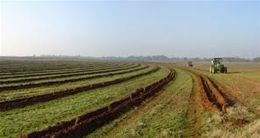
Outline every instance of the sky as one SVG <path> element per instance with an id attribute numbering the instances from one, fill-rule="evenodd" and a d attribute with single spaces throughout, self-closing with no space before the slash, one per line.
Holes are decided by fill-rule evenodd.
<path id="1" fill-rule="evenodd" d="M 108 56 L 137 56 L 164 55 L 170 57 L 233 57 L 252 58 L 260 56 L 260 1 L 257 0 L 253 1 L 75 1 L 1 1 L 1 45 L 0 56 L 20 56 L 43 55 L 67 55 L 72 56 L 76 55 L 97 57 Z"/>

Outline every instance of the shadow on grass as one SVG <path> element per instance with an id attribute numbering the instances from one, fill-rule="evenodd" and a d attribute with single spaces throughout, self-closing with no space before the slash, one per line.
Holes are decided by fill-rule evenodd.
<path id="1" fill-rule="evenodd" d="M 235 105 L 236 101 L 235 103 L 235 100 L 228 99 L 228 106 L 230 106 L 230 107 Z"/>
<path id="2" fill-rule="evenodd" d="M 238 74 L 242 72 L 240 72 L 229 72 L 226 74 Z"/>

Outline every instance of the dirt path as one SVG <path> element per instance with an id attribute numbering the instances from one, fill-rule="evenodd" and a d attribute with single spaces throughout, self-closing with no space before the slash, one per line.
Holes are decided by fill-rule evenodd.
<path id="1" fill-rule="evenodd" d="M 226 112 L 226 108 L 229 104 L 229 100 L 230 101 L 224 93 L 218 88 L 216 84 L 215 84 L 207 77 L 206 76 L 191 70 L 187 69 L 184 69 L 190 72 L 192 74 L 194 82 L 194 86 L 193 90 L 195 91 L 193 95 L 196 95 L 196 93 L 199 93 L 200 101 L 206 110 L 211 111 L 217 111 Z"/>
<path id="2" fill-rule="evenodd" d="M 194 138 L 195 137 L 202 137 L 203 133 L 204 133 L 202 129 L 205 125 L 205 119 L 207 119 L 204 114 L 208 112 L 212 112 L 213 110 L 213 114 L 220 114 L 218 113 L 224 114 L 226 113 L 226 109 L 230 102 L 226 95 L 224 95 L 222 91 L 207 77 L 206 76 L 196 72 L 188 69 L 183 69 L 189 72 L 193 79 L 193 85 L 192 92 L 190 95 L 190 102 L 189 106 L 188 117 L 192 121 L 186 126 L 188 126 L 188 130 L 192 132 Z"/>
<path id="3" fill-rule="evenodd" d="M 194 126 L 197 128 L 197 135 L 193 136 L 195 137 L 247 137 L 250 135 L 254 135 L 259 137 L 257 126 L 259 126 L 259 112 L 251 105 L 244 101 L 246 98 L 241 95 L 246 95 L 243 91 L 223 83 L 213 80 L 206 76 L 201 72 L 190 69 L 185 69 L 191 72 L 193 77 L 194 82 L 193 95 L 190 97 L 193 99 L 193 103 L 190 106 L 190 110 L 189 114 L 195 122 Z M 221 111 L 221 114 L 215 113 L 213 112 L 208 115 L 199 115 L 206 113 L 199 108 L 199 104 L 203 105 L 204 109 L 208 111 Z M 250 82 L 244 82 L 253 85 L 251 81 Z M 229 77 L 228 75 L 223 77 Z M 195 103 L 197 105 L 192 105 Z"/>
<path id="4" fill-rule="evenodd" d="M 217 82 L 219 86 L 219 88 L 226 92 L 226 95 L 232 99 L 232 103 L 234 104 L 236 103 L 241 104 L 241 106 L 245 107 L 248 111 L 254 114 L 260 119 L 260 110 L 258 110 L 254 107 L 248 102 L 244 101 L 249 98 L 247 97 L 253 97 L 257 95 L 254 94 L 255 95 L 250 94 L 250 96 L 248 93 L 246 94 L 241 91 L 238 87 L 236 87 L 224 84 L 225 83 Z M 258 95 L 260 94 L 256 94 Z"/>

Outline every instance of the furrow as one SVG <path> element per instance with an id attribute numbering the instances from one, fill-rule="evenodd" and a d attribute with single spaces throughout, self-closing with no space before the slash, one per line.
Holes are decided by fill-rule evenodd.
<path id="1" fill-rule="evenodd" d="M 80 116 L 71 120 L 63 122 L 57 123 L 57 125 L 41 131 L 33 132 L 27 135 L 23 136 L 20 137 L 24 138 L 41 137 L 41 138 L 48 137 L 58 137 L 56 138 L 63 137 L 61 138 L 69 137 L 78 138 L 87 135 L 95 130 L 100 127 L 121 116 L 121 115 L 129 110 L 135 106 L 139 106 L 142 102 L 151 97 L 157 92 L 165 85 L 167 84 L 174 78 L 175 74 L 173 70 L 172 69 L 169 75 L 168 75 L 164 78 L 144 88 L 140 88 L 138 89 L 128 97 L 122 99 L 118 101 L 116 101 L 102 108 L 96 110 L 92 112 L 83 114 Z"/>
<path id="2" fill-rule="evenodd" d="M 90 76 L 79 78 L 65 80 L 57 81 L 51 81 L 39 83 L 26 84 L 13 86 L 8 86 L 0 87 L 0 92 L 6 91 L 9 90 L 14 90 L 25 89 L 38 87 L 54 85 L 61 84 L 69 83 L 70 82 L 74 82 L 90 79 L 102 77 L 107 77 L 109 76 L 122 74 L 127 73 L 134 72 L 140 70 L 142 70 L 150 67 L 148 65 L 140 68 L 139 68 L 125 71 L 112 73 L 98 75 Z"/>
<path id="3" fill-rule="evenodd" d="M 66 74 L 51 76 L 46 76 L 38 78 L 27 78 L 15 80 L 12 80 L 0 81 L 0 84 L 8 84 L 13 83 L 26 82 L 42 80 L 55 79 L 59 78 L 72 77 L 84 75 L 89 75 L 103 73 L 113 72 L 123 70 L 131 69 L 136 68 L 142 65 L 139 64 L 135 66 L 125 67 L 125 68 L 109 69 L 103 69 L 98 71 L 94 71 L 88 72 L 85 71 L 69 74 L 68 73 Z"/>
<path id="4" fill-rule="evenodd" d="M 126 77 L 117 79 L 115 80 L 104 82 L 93 84 L 86 86 L 79 87 L 74 89 L 70 89 L 63 91 L 56 92 L 48 94 L 41 95 L 27 98 L 13 100 L 0 103 L 0 111 L 5 111 L 17 108 L 20 108 L 39 103 L 45 102 L 56 99 L 72 95 L 79 93 L 98 88 L 106 87 L 107 86 L 116 84 L 124 82 L 135 78 L 150 74 L 159 70 L 161 68 L 159 67 L 155 67 L 155 68 L 147 72 L 145 72 L 131 76 Z"/>

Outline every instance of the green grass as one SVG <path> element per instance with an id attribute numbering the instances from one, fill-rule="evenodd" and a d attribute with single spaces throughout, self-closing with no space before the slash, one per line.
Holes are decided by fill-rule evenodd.
<path id="1" fill-rule="evenodd" d="M 28 107 L 19 109 L 15 109 L 10 111 L 0 113 L 0 137 L 18 137 L 19 135 L 46 128 L 49 126 L 54 125 L 58 122 L 74 118 L 85 112 L 88 112 L 107 105 L 113 101 L 121 98 L 128 95 L 133 92 L 136 88 L 145 86 L 150 84 L 164 77 L 169 73 L 168 69 L 163 68 L 157 72 L 149 75 L 144 76 L 140 78 L 134 79 L 120 84 L 98 89 L 92 90 L 85 93 L 81 93 L 76 95 L 70 96 L 44 103 L 35 105 Z"/>
<path id="2" fill-rule="evenodd" d="M 230 91 L 232 91 L 241 98 L 239 99 L 246 103 L 250 103 L 248 104 L 256 109 L 258 105 L 259 107 L 260 91 L 260 84 L 259 63 L 225 63 L 225 64 L 229 69 L 228 74 L 213 74 L 209 73 L 208 69 L 208 65 L 204 63 L 202 63 L 195 65 L 196 66 L 192 68 L 189 68 L 198 72 L 206 75 L 210 77 L 211 79 L 223 84 L 229 87 Z"/>
<path id="3" fill-rule="evenodd" d="M 250 80 L 256 81 L 260 83 L 260 73 L 256 73 L 248 72 L 250 73 L 246 73 L 236 74 L 236 76 L 241 77 L 239 76 L 246 78 Z"/>
<path id="4" fill-rule="evenodd" d="M 256 115 L 248 111 L 248 109 L 236 103 L 236 104 L 231 107 L 227 108 L 227 114 L 222 114 L 215 112 L 204 112 L 201 114 L 201 118 L 204 118 L 201 123 L 201 127 L 199 131 L 203 135 L 200 137 L 214 137 L 235 138 L 239 137 L 244 138 L 248 138 L 254 135 L 258 137 L 260 136 L 259 134 L 260 128 L 256 128 L 254 127 L 259 126 L 259 120 Z M 244 119 L 251 122 L 250 123 L 250 124 L 242 126 L 235 125 L 235 121 L 238 119 Z"/>
<path id="5" fill-rule="evenodd" d="M 0 60 L 0 65 L 1 75 L 13 74 L 17 74 L 34 73 L 55 71 L 75 69 L 76 68 L 88 68 L 100 66 L 111 66 L 119 64 L 124 64 L 126 63 L 103 61 L 97 61 L 74 59 L 48 59 L 40 58 L 34 59 L 28 58 L 20 58 L 22 57 L 12 59 L 10 58 L 6 58 L 1 57 Z"/>
<path id="6" fill-rule="evenodd" d="M 47 82 L 52 81 L 62 81 L 66 80 L 79 79 L 81 78 L 95 76 L 100 75 L 104 75 L 112 73 L 112 72 L 107 71 L 109 72 L 107 73 L 101 73 L 91 74 L 76 76 L 67 77 L 57 78 L 51 79 L 37 80 L 30 82 L 22 82 L 7 84 L 0 84 L 0 87 L 11 86 L 16 86 L 30 84 L 35 84 Z M 120 72 L 133 70 L 137 69 L 142 68 L 147 65 L 141 65 L 140 67 L 128 69 L 124 70 L 124 69 L 117 71 L 113 71 L 114 73 L 118 73 Z"/>
<path id="7" fill-rule="evenodd" d="M 245 106 L 237 101 L 231 107 L 227 108 L 227 114 L 224 115 L 218 112 L 205 111 L 201 106 L 199 101 L 194 102 L 199 106 L 193 118 L 188 118 L 187 111 L 192 107 L 190 101 L 190 95 L 192 87 L 192 80 L 190 74 L 180 69 L 176 69 L 177 73 L 176 79 L 170 84 L 154 98 L 145 102 L 140 106 L 124 114 L 119 118 L 97 130 L 86 137 L 116 137 L 120 138 L 129 137 L 207 137 L 246 137 L 259 137 L 260 127 L 260 122 L 258 117 Z M 107 105 L 113 101 L 129 95 L 132 92 L 139 87 L 144 87 L 154 82 L 167 75 L 170 72 L 165 68 L 157 72 L 119 84 L 97 89 L 51 101 L 23 108 L 16 109 L 0 113 L 0 137 L 19 137 L 19 135 L 46 128 L 55 124 L 60 121 L 69 120 L 78 116 L 83 113 L 88 112 Z M 221 82 L 229 87 L 234 92 L 240 96 L 240 100 L 247 104 L 260 113 L 260 96 L 257 84 L 260 82 L 259 63 L 224 63 L 228 68 L 228 74 L 209 74 L 209 67 L 210 63 L 198 63 L 194 62 L 195 67 L 189 68 L 206 75 L 215 81 Z M 75 61 L 36 61 L 23 61 L 1 62 L 0 70 L 4 72 L 0 74 L 8 76 L 23 75 L 40 72 L 44 73 L 61 71 L 72 71 L 76 69 L 107 67 L 126 66 L 132 64 L 126 63 L 113 62 Z M 7 100 L 49 93 L 70 88 L 74 88 L 85 85 L 107 81 L 147 71 L 151 68 L 140 71 L 109 77 L 100 78 L 54 86 L 42 87 L 8 92 L 0 93 L 0 99 L 6 96 L 3 100 Z M 233 124 L 234 121 L 240 118 L 250 120 L 249 124 L 241 127 Z"/>
<path id="8" fill-rule="evenodd" d="M 98 67 L 100 66 L 94 67 L 96 66 L 89 68 L 78 68 L 66 70 L 65 71 L 61 69 L 62 70 L 51 71 L 40 73 L 33 73 L 25 74 L 13 75 L 3 76 L 3 74 L 0 78 L 1 81 L 11 81 L 16 80 L 27 79 L 38 78 L 51 77 L 70 74 L 76 74 L 84 72 L 94 72 L 103 70 L 107 70 L 116 69 L 133 67 L 137 66 L 135 65 L 137 64 L 127 65 L 122 64 L 122 65 L 104 66 Z"/>
<path id="9" fill-rule="evenodd" d="M 141 113 L 137 114 L 139 109 L 137 108 L 129 113 L 96 131 L 88 136 L 87 137 L 95 138 L 96 137 L 111 137 L 115 138 L 138 137 L 180 137 L 184 135 L 187 135 L 185 130 L 186 126 L 189 121 L 187 117 L 187 112 L 189 103 L 189 99 L 192 87 L 192 80 L 188 73 L 178 69 L 176 69 L 177 73 L 176 79 L 166 87 L 165 91 L 161 94 L 164 95 L 160 97 L 160 95 L 153 99 L 156 102 L 150 103 L 145 103 L 143 104 L 149 104 L 148 107 L 141 111 Z M 131 116 L 137 116 L 132 118 Z M 119 122 L 124 121 L 121 123 Z"/>
<path id="10" fill-rule="evenodd" d="M 99 83 L 107 81 L 115 80 L 116 79 L 134 75 L 149 71 L 153 69 L 152 65 L 151 67 L 137 71 L 129 73 L 122 74 L 110 76 L 111 77 L 103 77 L 92 79 L 81 81 L 59 85 L 48 86 L 40 87 L 35 88 L 18 90 L 1 92 L 0 95 L 0 102 L 17 99 L 21 99 L 22 98 L 35 96 L 44 94 L 53 93 L 59 91 L 70 89 L 73 89 L 78 87 L 85 86 L 92 84 Z"/>
<path id="11" fill-rule="evenodd" d="M 230 98 L 234 101 L 234 104 L 230 107 L 227 108 L 227 113 L 223 114 L 218 112 L 214 112 L 202 111 L 199 113 L 197 113 L 200 121 L 197 125 L 198 130 L 196 130 L 200 137 L 219 137 L 232 138 L 239 137 L 244 138 L 255 137 L 259 137 L 259 130 L 260 132 L 259 123 L 259 119 L 258 115 L 250 111 L 249 112 L 249 107 L 257 112 L 257 106 L 259 106 L 259 101 L 260 96 L 259 91 L 259 74 L 255 71 L 260 67 L 255 64 L 243 63 L 228 63 L 227 65 L 229 69 L 229 74 L 210 74 L 207 70 L 206 66 L 202 66 L 191 68 L 198 72 L 206 75 L 210 77 L 211 79 L 228 87 L 227 91 L 224 90 L 223 92 L 231 92 L 238 96 L 240 101 L 231 96 Z M 239 126 L 235 124 L 237 119 L 244 119 L 250 122 L 248 125 L 243 126 Z M 239 102 L 241 101 L 247 105 L 245 105 Z"/>
<path id="12" fill-rule="evenodd" d="M 260 93 L 260 82 L 252 82 L 252 80 L 242 79 L 238 76 L 230 75 L 221 75 L 217 74 L 219 75 L 211 75 L 211 79 L 216 80 L 214 81 L 220 82 L 227 86 L 234 93 L 240 97 L 240 100 L 252 106 L 256 106 L 259 105 Z"/>

